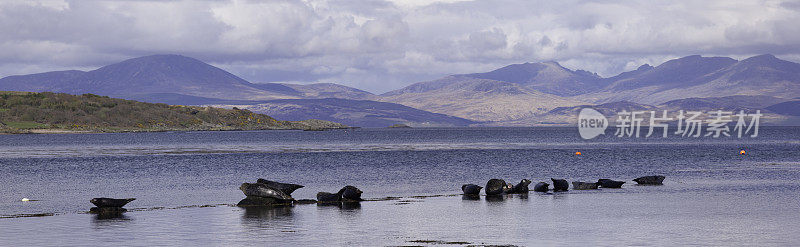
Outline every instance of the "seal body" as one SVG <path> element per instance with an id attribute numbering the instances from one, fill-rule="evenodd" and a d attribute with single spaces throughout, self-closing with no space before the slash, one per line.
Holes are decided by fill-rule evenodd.
<path id="1" fill-rule="evenodd" d="M 598 184 L 596 183 L 591 183 L 585 182 L 575 181 L 571 183 L 573 184 L 573 189 L 578 190 L 585 190 L 598 189 Z"/>
<path id="2" fill-rule="evenodd" d="M 622 186 L 625 182 L 623 181 L 619 181 L 608 179 L 599 179 L 597 183 L 600 186 L 598 187 L 607 188 L 621 188 Z"/>
<path id="3" fill-rule="evenodd" d="M 268 206 L 287 205 L 291 205 L 291 201 L 283 200 L 270 197 L 247 196 L 245 199 L 243 199 L 237 203 L 237 206 L 243 207 L 256 206 Z"/>
<path id="4" fill-rule="evenodd" d="M 513 186 L 511 190 L 511 193 L 525 193 L 529 192 L 529 187 L 528 187 L 531 182 L 530 180 L 526 179 L 522 179 L 518 184 Z"/>
<path id="5" fill-rule="evenodd" d="M 634 181 L 641 185 L 662 185 L 665 178 L 664 176 L 648 176 L 640 177 L 636 179 L 632 180 Z"/>
<path id="6" fill-rule="evenodd" d="M 473 184 L 463 184 L 461 188 L 465 195 L 478 195 L 483 187 Z"/>
<path id="7" fill-rule="evenodd" d="M 243 183 L 240 188 L 246 196 L 251 197 L 255 197 L 272 198 L 280 200 L 291 201 L 295 201 L 292 197 L 280 190 L 271 187 L 261 183 Z"/>
<path id="8" fill-rule="evenodd" d="M 551 178 L 551 179 L 553 183 L 553 190 L 554 192 L 563 191 L 568 191 L 569 183 L 564 179 L 555 179 Z"/>
<path id="9" fill-rule="evenodd" d="M 261 178 L 257 179 L 257 183 L 264 184 L 272 188 L 279 190 L 288 195 L 289 195 L 296 190 L 304 187 L 303 185 L 284 183 L 272 181 Z"/>
<path id="10" fill-rule="evenodd" d="M 348 185 L 341 189 L 340 192 L 341 196 L 343 200 L 362 201 L 361 194 L 362 196 L 363 191 L 362 191 L 357 188 L 353 186 Z"/>
<path id="11" fill-rule="evenodd" d="M 549 189 L 549 184 L 545 182 L 540 182 L 535 185 L 533 190 L 537 192 L 547 192 Z"/>
<path id="12" fill-rule="evenodd" d="M 124 206 L 128 203 L 136 199 L 134 198 L 121 199 L 107 198 L 94 198 L 90 200 L 90 202 L 99 208 L 108 207 L 115 207 L 120 208 Z"/>
<path id="13" fill-rule="evenodd" d="M 498 195 L 504 193 L 507 186 L 506 182 L 504 180 L 500 179 L 490 179 L 487 183 L 485 189 L 486 194 L 489 195 Z"/>
<path id="14" fill-rule="evenodd" d="M 318 192 L 316 196 L 318 202 L 337 202 L 341 201 L 341 196 L 340 194 L 324 192 Z"/>

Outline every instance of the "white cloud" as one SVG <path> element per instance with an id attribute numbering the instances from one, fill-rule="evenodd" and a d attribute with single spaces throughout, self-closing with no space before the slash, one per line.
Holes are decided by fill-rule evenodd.
<path id="1" fill-rule="evenodd" d="M 795 24 L 800 22 L 800 4 L 790 1 L 755 0 L 751 1 L 626 1 L 622 2 L 501 0 L 495 1 L 418 1 L 290 0 L 148 1 L 54 0 L 50 1 L 0 1 L 0 76 L 35 72 L 39 69 L 63 69 L 97 67 L 127 58 L 158 53 L 176 53 L 194 57 L 222 67 L 255 82 L 280 81 L 335 82 L 379 92 L 387 91 L 421 80 L 433 79 L 447 74 L 479 72 L 513 63 L 555 60 L 571 68 L 589 70 L 607 76 L 635 68 L 644 63 L 656 65 L 671 58 L 694 54 L 730 56 L 737 58 L 769 52 L 783 58 L 797 60 L 800 55 L 800 35 Z"/>

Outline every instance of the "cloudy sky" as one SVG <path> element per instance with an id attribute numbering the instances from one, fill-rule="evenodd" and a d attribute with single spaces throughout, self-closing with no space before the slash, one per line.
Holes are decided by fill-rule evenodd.
<path id="1" fill-rule="evenodd" d="M 608 1 L 541 1 L 519 0 L 465 1 L 399 0 L 377 1 L 329 0 L 286 1 L 209 0 L 205 1 L 132 0 L 106 1 L 81 0 L 2 0 L 0 6 L 0 76 L 69 69 L 91 70 L 104 65 L 139 56 L 170 53 L 194 57 L 220 67 L 253 82 L 335 82 L 379 93 L 399 88 L 414 82 L 434 79 L 448 74 L 482 72 L 513 63 L 548 61 L 554 60 L 569 68 L 589 70 L 607 76 L 633 69 L 644 63 L 655 65 L 670 59 L 693 54 L 728 56 L 740 59 L 757 54 L 770 53 L 787 60 L 800 62 L 800 1 L 627 1 L 615 3 Z"/>

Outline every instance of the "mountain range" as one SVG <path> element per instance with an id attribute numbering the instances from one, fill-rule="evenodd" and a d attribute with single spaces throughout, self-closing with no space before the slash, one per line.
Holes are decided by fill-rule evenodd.
<path id="1" fill-rule="evenodd" d="M 559 125 L 573 124 L 576 110 L 588 106 L 611 110 L 628 109 L 702 110 L 731 109 L 761 110 L 784 123 L 796 123 L 800 89 L 800 64 L 779 59 L 771 55 L 760 55 L 741 60 L 724 57 L 704 57 L 696 55 L 670 60 L 657 66 L 645 64 L 634 70 L 610 77 L 602 77 L 589 71 L 568 69 L 553 61 L 534 63 L 513 64 L 484 73 L 456 74 L 434 80 L 417 83 L 379 95 L 334 83 L 302 84 L 274 83 L 251 83 L 226 71 L 193 58 L 177 55 L 153 55 L 126 60 L 90 71 L 58 71 L 27 75 L 8 76 L 0 79 L 0 90 L 41 92 L 45 91 L 76 94 L 90 93 L 148 102 L 187 105 L 207 105 L 244 108 L 285 120 L 302 120 L 311 118 L 341 122 L 350 126 L 383 127 L 397 123 L 415 126 L 465 126 L 469 125 L 500 126 Z"/>

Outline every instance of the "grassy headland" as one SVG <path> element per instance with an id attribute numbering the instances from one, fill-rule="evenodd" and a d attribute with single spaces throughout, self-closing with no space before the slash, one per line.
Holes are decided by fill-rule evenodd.
<path id="1" fill-rule="evenodd" d="M 89 94 L 78 95 L 44 92 L 40 93 L 0 91 L 0 133 L 53 133 L 76 132 L 118 132 L 196 130 L 245 130 L 290 129 L 315 130 L 337 128 L 347 128 L 347 126 L 337 123 L 320 120 L 290 121 L 280 121 L 266 115 L 258 114 L 242 109 L 227 109 L 208 107 L 172 105 L 133 101 Z"/>

